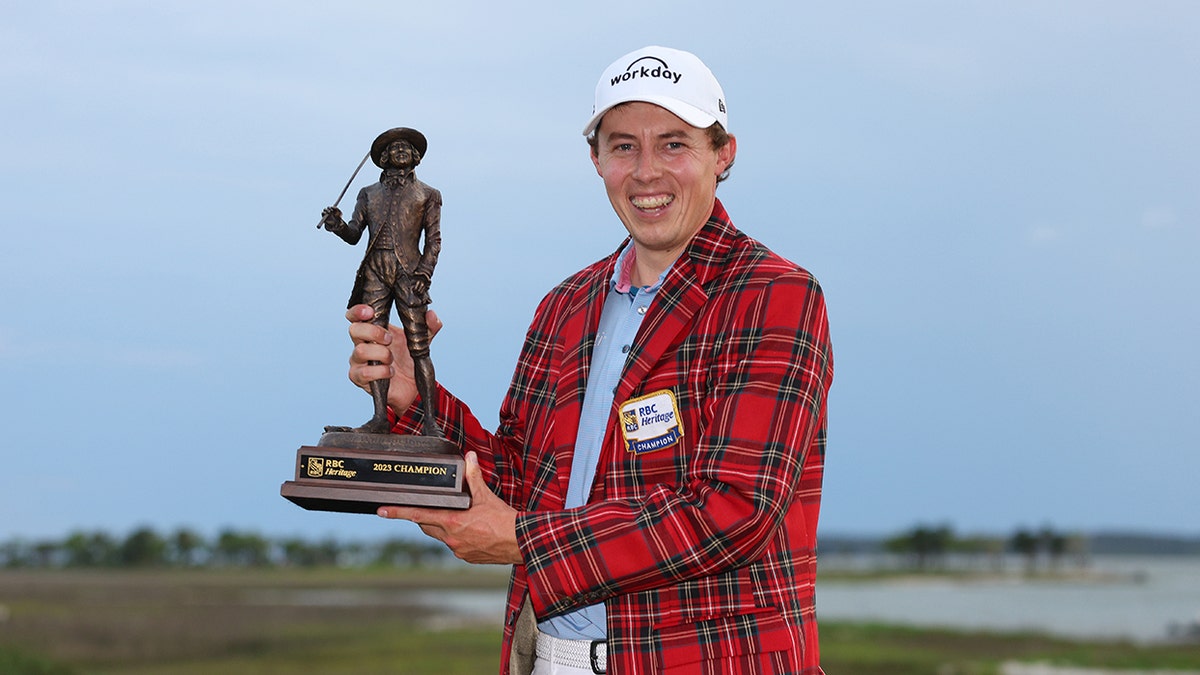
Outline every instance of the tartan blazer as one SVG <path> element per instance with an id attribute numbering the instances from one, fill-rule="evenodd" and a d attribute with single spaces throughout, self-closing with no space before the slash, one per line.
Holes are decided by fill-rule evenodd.
<path id="1" fill-rule="evenodd" d="M 823 292 L 814 277 L 734 228 L 719 200 L 710 218 L 667 275 L 636 336 L 620 382 L 589 503 L 577 509 L 563 509 L 593 343 L 617 253 L 569 277 L 542 300 L 533 318 L 494 434 L 487 432 L 461 401 L 439 388 L 439 414 L 449 436 L 466 450 L 476 450 L 493 490 L 519 511 L 517 535 L 525 564 L 515 566 L 510 584 L 501 672 L 508 672 L 513 633 L 521 607 L 528 602 L 540 620 L 600 601 L 607 605 L 609 673 L 821 673 L 814 609 L 815 549 L 825 450 L 827 396 L 834 371 Z M 625 450 L 617 409 L 628 399 L 665 390 L 674 393 L 684 436 L 672 447 L 640 454 Z M 416 429 L 416 405 L 403 426 Z"/>

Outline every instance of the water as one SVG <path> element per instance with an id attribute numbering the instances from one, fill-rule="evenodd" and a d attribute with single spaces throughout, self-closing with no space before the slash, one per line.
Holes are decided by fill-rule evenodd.
<path id="1" fill-rule="evenodd" d="M 439 626 L 485 624 L 501 625 L 505 606 L 506 592 L 498 589 L 443 589 L 433 590 L 354 588 L 306 588 L 302 589 L 274 589 L 250 591 L 243 596 L 246 604 L 278 606 L 315 607 L 393 607 L 410 608 L 425 622 Z"/>
<path id="2" fill-rule="evenodd" d="M 498 590 L 480 590 L 461 589 L 452 591 L 419 591 L 414 593 L 412 598 L 415 603 L 430 612 L 439 612 L 446 615 L 442 620 L 447 623 L 488 624 L 502 625 L 507 595 L 506 591 Z"/>
<path id="3" fill-rule="evenodd" d="M 1025 580 L 1015 572 L 1020 564 L 1009 564 L 1010 574 L 974 580 L 940 578 L 842 582 L 820 580 L 817 589 L 818 620 L 876 621 L 907 625 L 978 630 L 1030 630 L 1077 638 L 1115 638 L 1147 643 L 1168 640 L 1170 627 L 1200 620 L 1200 558 L 1173 558 L 1097 557 L 1079 578 L 1059 580 Z M 259 594 L 252 601 L 309 606 L 390 605 L 420 608 L 427 621 L 437 625 L 468 623 L 501 624 L 506 592 L 498 589 L 390 590 L 368 589 L 292 589 Z M 825 569 L 848 565 L 847 560 L 825 555 L 821 564 Z"/>
<path id="4" fill-rule="evenodd" d="M 992 630 L 1035 630 L 1068 637 L 1089 638 L 1123 638 L 1146 643 L 1168 640 L 1172 627 L 1200 620 L 1200 558 L 1175 558 L 1097 557 L 1087 569 L 1087 575 L 1071 580 L 1025 580 L 1016 575 L 980 580 L 925 579 L 819 583 L 817 589 L 818 618 L 857 621 L 871 620 L 921 626 Z"/>

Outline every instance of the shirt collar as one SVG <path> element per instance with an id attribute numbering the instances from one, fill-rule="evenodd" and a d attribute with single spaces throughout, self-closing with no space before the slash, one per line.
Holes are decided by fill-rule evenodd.
<path id="1" fill-rule="evenodd" d="M 611 289 L 623 294 L 627 294 L 639 292 L 655 292 L 662 284 L 671 267 L 669 267 L 661 273 L 654 284 L 634 289 L 632 283 L 632 273 L 636 258 L 636 250 L 632 238 L 618 256 L 610 282 Z"/>

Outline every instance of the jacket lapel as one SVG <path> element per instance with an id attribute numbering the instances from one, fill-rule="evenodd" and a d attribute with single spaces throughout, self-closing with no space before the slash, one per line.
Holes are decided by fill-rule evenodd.
<path id="1" fill-rule="evenodd" d="M 635 388 L 644 381 L 648 372 L 665 357 L 667 351 L 690 325 L 695 314 L 704 304 L 708 297 L 701 285 L 696 282 L 689 262 L 672 270 L 646 316 L 633 343 L 625 371 L 617 388 L 614 400 L 614 412 L 625 401 L 633 397 Z"/>
<path id="2" fill-rule="evenodd" d="M 732 244 L 733 229 L 722 206 L 718 200 L 709 221 L 697 234 L 667 276 L 636 336 L 625 371 L 618 386 L 614 402 L 614 412 L 622 403 L 635 395 L 650 392 L 634 392 L 653 367 L 668 356 L 667 351 L 678 343 L 680 334 L 689 328 L 695 315 L 708 300 L 707 284 L 719 271 L 727 257 Z"/>

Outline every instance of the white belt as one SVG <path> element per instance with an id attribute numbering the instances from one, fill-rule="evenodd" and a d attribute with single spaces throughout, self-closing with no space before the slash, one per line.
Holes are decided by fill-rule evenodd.
<path id="1" fill-rule="evenodd" d="M 560 665 L 587 670 L 597 674 L 605 673 L 607 664 L 607 645 L 605 640 L 578 640 L 558 638 L 538 630 L 536 642 L 536 657 Z"/>

